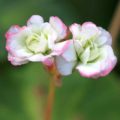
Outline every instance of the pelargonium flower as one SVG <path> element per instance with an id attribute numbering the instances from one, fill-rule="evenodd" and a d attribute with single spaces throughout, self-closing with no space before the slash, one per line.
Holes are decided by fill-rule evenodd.
<path id="1" fill-rule="evenodd" d="M 51 65 L 53 61 L 53 57 L 51 57 L 55 54 L 57 54 L 57 50 L 56 52 L 52 52 L 54 51 L 54 47 L 58 42 L 66 37 L 67 33 L 67 28 L 65 24 L 57 17 L 50 17 L 50 18 L 49 22 L 44 22 L 43 18 L 41 16 L 37 15 L 33 15 L 27 22 L 27 25 L 22 27 L 21 27 L 17 25 L 12 26 L 7 32 L 5 36 L 6 36 L 7 41 L 6 44 L 6 48 L 8 52 L 8 60 L 14 65 L 19 65 L 27 63 L 30 61 L 38 62 L 40 61 L 47 65 Z"/>
<path id="2" fill-rule="evenodd" d="M 98 27 L 94 24 L 91 22 L 85 22 L 85 23 L 81 25 L 77 24 L 76 23 L 70 26 L 70 30 L 73 36 L 73 43 L 74 49 L 70 49 L 68 46 L 68 48 L 63 54 L 68 54 L 63 57 L 64 56 L 59 56 L 59 59 L 57 59 L 57 67 L 61 74 L 63 75 L 67 75 L 71 74 L 72 71 L 75 67 L 78 70 L 81 75 L 82 76 L 90 78 L 91 77 L 93 78 L 105 76 L 113 69 L 117 61 L 117 59 L 113 52 L 111 45 L 112 44 L 112 40 L 111 35 L 107 31 L 100 27 Z M 73 59 L 69 59 L 69 57 L 73 56 L 73 52 L 74 53 L 74 61 Z M 66 64 L 67 62 L 67 67 L 65 70 Z M 59 60 L 62 59 L 62 61 Z M 72 51 L 76 51 L 74 52 Z M 77 61 L 77 65 L 76 63 Z M 71 72 L 69 72 L 70 70 Z M 67 53 L 66 52 L 67 50 Z M 71 53 L 71 56 L 70 55 Z M 66 74 L 67 73 L 69 74 Z"/>

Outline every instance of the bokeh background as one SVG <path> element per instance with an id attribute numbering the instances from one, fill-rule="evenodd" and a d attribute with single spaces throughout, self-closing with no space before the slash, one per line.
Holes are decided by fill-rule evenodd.
<path id="1" fill-rule="evenodd" d="M 44 17 L 47 22 L 50 16 L 58 16 L 68 25 L 72 24 L 73 22 L 82 23 L 85 21 L 93 21 L 98 25 L 108 29 L 117 6 L 119 0 L 0 0 L 0 120 L 43 120 L 44 112 L 48 93 L 49 79 L 50 75 L 46 72 L 43 66 L 39 63 L 31 63 L 17 67 L 12 66 L 7 60 L 7 53 L 5 50 L 5 39 L 4 35 L 10 26 L 14 24 L 24 25 L 29 17 L 34 14 L 38 14 Z M 120 74 L 119 63 L 120 37 L 120 33 L 115 41 L 116 47 L 114 47 L 115 52 L 118 58 L 118 63 L 114 70 L 107 76 L 103 78 L 99 78 L 98 80 L 88 79 L 80 77 L 79 73 L 75 72 L 70 76 L 62 78 L 62 87 L 56 89 L 56 93 L 52 120 L 120 120 Z"/>

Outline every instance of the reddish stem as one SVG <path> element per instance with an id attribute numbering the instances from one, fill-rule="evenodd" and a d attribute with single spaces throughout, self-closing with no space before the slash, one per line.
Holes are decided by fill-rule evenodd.
<path id="1" fill-rule="evenodd" d="M 61 80 L 61 76 L 57 70 L 56 65 L 54 64 L 51 66 L 45 66 L 46 68 L 53 77 L 52 78 L 50 81 L 50 85 L 48 98 L 47 105 L 45 113 L 45 120 L 51 120 L 52 116 L 53 103 L 54 103 L 55 89 L 56 87 L 60 87 L 62 85 Z"/>
<path id="2" fill-rule="evenodd" d="M 53 105 L 54 101 L 55 91 L 55 83 L 54 76 L 52 80 L 51 78 L 50 84 L 49 95 L 48 96 L 47 107 L 45 113 L 45 120 L 51 120 L 52 114 Z"/>

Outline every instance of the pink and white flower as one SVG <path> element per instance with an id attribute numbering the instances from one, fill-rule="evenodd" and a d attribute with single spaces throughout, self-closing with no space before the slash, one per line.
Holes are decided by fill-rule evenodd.
<path id="1" fill-rule="evenodd" d="M 98 27 L 94 24 L 91 22 L 85 22 L 85 23 L 81 25 L 77 24 L 76 23 L 70 26 L 70 30 L 73 36 L 72 44 L 62 53 L 62 55 L 57 57 L 56 61 L 59 72 L 63 75 L 68 75 L 72 73 L 72 70 L 77 69 L 81 75 L 82 76 L 90 78 L 95 78 L 105 76 L 111 72 L 111 71 L 114 67 L 116 65 L 117 59 L 113 52 L 111 45 L 112 44 L 112 40 L 111 36 L 107 31 L 100 27 Z M 72 55 L 72 59 L 70 59 L 71 57 Z"/>
<path id="2" fill-rule="evenodd" d="M 6 49 L 8 52 L 8 60 L 14 65 L 19 65 L 24 64 L 30 61 L 37 62 L 42 62 L 47 65 L 51 65 L 53 62 L 53 55 L 57 54 L 57 50 L 56 52 L 52 52 L 54 51 L 54 47 L 57 42 L 65 38 L 67 34 L 67 28 L 63 22 L 57 17 L 50 17 L 50 18 L 49 22 L 44 22 L 43 18 L 41 16 L 37 15 L 33 15 L 27 22 L 27 26 L 20 27 L 17 25 L 13 26 L 7 31 L 6 36 L 5 34 L 7 40 L 6 45 Z"/>
<path id="3" fill-rule="evenodd" d="M 68 32 L 67 29 L 66 25 L 57 17 L 50 17 L 50 18 L 49 22 L 44 22 L 43 18 L 41 16 L 37 15 L 33 15 L 27 22 L 27 26 L 20 27 L 17 25 L 13 26 L 7 31 L 6 36 L 5 34 L 7 40 L 6 45 L 6 49 L 8 52 L 8 60 L 14 65 L 19 65 L 27 63 L 30 61 L 37 62 L 41 62 L 46 65 L 50 67 L 53 63 L 56 63 L 56 66 L 58 70 L 61 75 L 70 75 L 74 69 L 77 69 L 81 75 L 82 76 L 90 78 L 95 78 L 105 76 L 111 72 L 111 71 L 114 67 L 116 65 L 117 59 L 113 52 L 111 45 L 112 44 L 112 40 L 111 35 L 107 31 L 102 28 L 97 26 L 91 22 L 85 22 L 85 23 L 81 25 L 76 23 L 70 26 L 70 30 L 73 36 L 73 38 L 72 39 L 63 41 L 66 37 Z"/>

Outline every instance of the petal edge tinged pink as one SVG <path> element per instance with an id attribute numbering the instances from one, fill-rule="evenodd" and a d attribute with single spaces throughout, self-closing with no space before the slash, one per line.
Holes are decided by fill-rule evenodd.
<path id="1" fill-rule="evenodd" d="M 8 39 L 13 35 L 19 32 L 21 28 L 21 27 L 17 25 L 13 25 L 13 27 L 12 25 L 8 31 L 7 31 L 5 35 L 6 39 Z"/>
<path id="2" fill-rule="evenodd" d="M 59 17 L 55 16 L 51 16 L 49 21 L 53 28 L 57 31 L 58 35 L 58 39 L 64 39 L 67 35 L 67 27 L 62 21 Z"/>
<path id="3" fill-rule="evenodd" d="M 71 40 L 65 40 L 67 41 L 61 42 L 56 44 L 53 51 L 53 54 L 57 55 L 57 56 L 62 54 L 67 50 L 71 43 Z"/>

